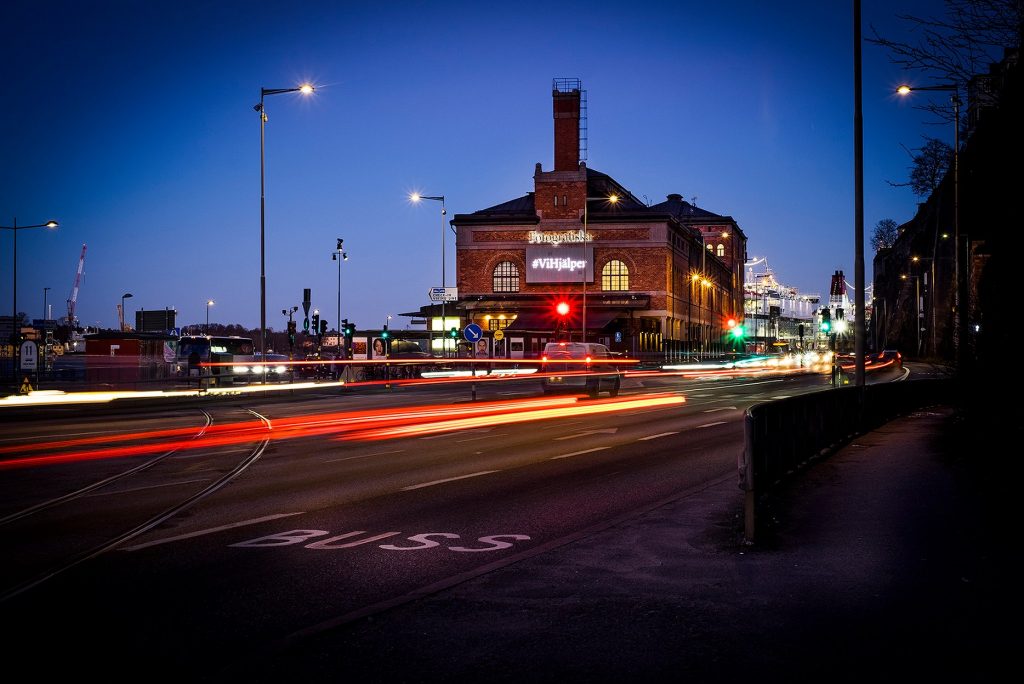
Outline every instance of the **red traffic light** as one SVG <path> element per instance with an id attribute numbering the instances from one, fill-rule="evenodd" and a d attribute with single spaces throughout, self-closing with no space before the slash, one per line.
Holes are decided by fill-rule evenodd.
<path id="1" fill-rule="evenodd" d="M 727 325 L 726 327 L 730 329 L 734 328 L 736 325 L 736 320 L 732 318 L 731 318 L 727 320 Z"/>
<path id="2" fill-rule="evenodd" d="M 556 312 L 561 316 L 567 315 L 570 309 L 569 304 L 564 301 L 560 301 L 556 306 Z"/>

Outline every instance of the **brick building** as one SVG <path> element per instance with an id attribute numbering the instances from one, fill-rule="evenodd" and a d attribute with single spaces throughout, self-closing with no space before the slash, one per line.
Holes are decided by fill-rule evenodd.
<path id="1" fill-rule="evenodd" d="M 477 323 L 490 338 L 496 330 L 504 331 L 492 348 L 494 357 L 535 357 L 561 326 L 576 340 L 598 341 L 629 355 L 661 359 L 678 359 L 692 352 L 717 353 L 729 347 L 725 334 L 725 320 L 743 316 L 743 272 L 747 239 L 733 218 L 700 209 L 673 193 L 663 202 L 650 206 L 639 201 L 613 177 L 589 168 L 581 158 L 581 88 L 578 79 L 556 79 L 553 86 L 554 168 L 548 172 L 536 164 L 533 193 L 472 213 L 455 215 L 450 221 L 456 232 L 456 274 L 459 299 L 454 306 L 462 324 Z M 569 314 L 559 317 L 554 308 L 562 300 L 569 304 Z"/>

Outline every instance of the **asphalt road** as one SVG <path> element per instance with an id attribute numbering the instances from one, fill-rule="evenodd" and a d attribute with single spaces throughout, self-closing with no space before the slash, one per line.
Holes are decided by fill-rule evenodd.
<path id="1" fill-rule="evenodd" d="M 13 425 L 0 442 L 4 459 L 68 454 L 66 461 L 0 469 L 0 535 L 6 560 L 0 569 L 1 604 L 10 652 L 45 663 L 47 673 L 99 674 L 119 680 L 144 671 L 162 678 L 214 679 L 272 658 L 281 646 L 357 619 L 558 546 L 612 520 L 638 513 L 681 491 L 734 476 L 743 438 L 743 410 L 755 403 L 828 387 L 821 374 L 770 378 L 722 378 L 706 382 L 659 376 L 626 379 L 618 399 L 581 400 L 575 407 L 532 420 L 511 403 L 471 423 L 472 411 L 491 402 L 542 401 L 535 382 L 477 385 L 475 403 L 464 385 L 360 394 L 336 393 L 277 401 L 149 414 L 113 421 L 68 419 Z M 386 434 L 437 420 L 466 419 L 458 430 Z M 673 404 L 630 404 L 655 399 Z"/>

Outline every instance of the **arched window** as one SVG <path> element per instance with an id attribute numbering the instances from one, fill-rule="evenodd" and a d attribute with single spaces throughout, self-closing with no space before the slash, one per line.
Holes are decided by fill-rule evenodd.
<path id="1" fill-rule="evenodd" d="M 717 256 L 721 258 L 725 256 L 725 245 L 720 243 L 717 247 Z"/>
<path id="2" fill-rule="evenodd" d="M 493 292 L 518 292 L 520 289 L 520 278 L 518 269 L 515 264 L 509 261 L 503 261 L 496 266 L 493 272 Z"/>
<path id="3" fill-rule="evenodd" d="M 623 291 L 629 289 L 629 272 L 627 267 L 623 262 L 616 260 L 611 260 L 604 265 L 602 272 L 602 290 L 611 291 Z"/>

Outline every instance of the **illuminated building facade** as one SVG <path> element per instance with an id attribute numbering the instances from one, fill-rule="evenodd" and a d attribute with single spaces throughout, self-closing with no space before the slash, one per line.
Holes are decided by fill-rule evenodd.
<path id="1" fill-rule="evenodd" d="M 708 212 L 672 193 L 659 204 L 645 204 L 609 175 L 590 169 L 581 158 L 581 95 L 586 98 L 577 79 L 556 79 L 553 89 L 554 139 L 554 169 L 546 171 L 537 163 L 531 193 L 473 213 L 455 215 L 450 221 L 456 232 L 456 269 L 459 298 L 454 306 L 462 324 L 477 323 L 489 336 L 500 329 L 492 355 L 513 358 L 536 356 L 562 326 L 572 339 L 604 343 L 615 351 L 644 358 L 674 360 L 697 354 L 716 354 L 732 347 L 726 336 L 726 320 L 742 316 L 746 237 L 732 217 Z M 559 302 L 569 303 L 568 313 L 561 317 L 555 310 Z"/>

